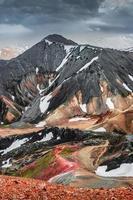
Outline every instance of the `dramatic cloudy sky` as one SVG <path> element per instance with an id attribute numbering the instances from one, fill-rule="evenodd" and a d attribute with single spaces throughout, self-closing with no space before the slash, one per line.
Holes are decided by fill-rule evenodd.
<path id="1" fill-rule="evenodd" d="M 0 0 L 0 47 L 11 46 L 22 46 L 26 45 L 30 46 L 34 44 L 43 38 L 47 35 L 53 33 L 57 33 L 61 34 L 78 42 L 94 44 L 94 45 L 107 46 L 118 48 L 125 48 L 129 46 L 133 46 L 133 0 Z"/>

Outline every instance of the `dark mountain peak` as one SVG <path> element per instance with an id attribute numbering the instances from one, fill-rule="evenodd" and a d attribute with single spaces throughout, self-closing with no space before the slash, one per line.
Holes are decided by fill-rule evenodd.
<path id="1" fill-rule="evenodd" d="M 47 40 L 51 42 L 55 42 L 64 44 L 65 45 L 76 45 L 78 44 L 73 41 L 62 36 L 63 35 L 56 34 L 52 34 L 47 36 L 42 40 Z"/>

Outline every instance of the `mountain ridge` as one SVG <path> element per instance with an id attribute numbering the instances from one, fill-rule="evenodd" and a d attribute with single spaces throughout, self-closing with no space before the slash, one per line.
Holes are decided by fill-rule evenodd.
<path id="1" fill-rule="evenodd" d="M 133 68 L 131 67 L 133 62 L 133 53 L 106 48 L 96 47 L 89 45 L 71 45 L 65 45 L 59 42 L 50 42 L 46 40 L 52 35 L 46 37 L 47 39 L 41 41 L 22 54 L 12 60 L 2 68 L 3 74 L 1 77 L 1 87 L 2 99 L 2 105 L 7 106 L 9 112 L 10 108 L 9 103 L 16 114 L 17 111 L 17 118 L 13 115 L 10 120 L 11 122 L 19 120 L 19 124 L 24 123 L 38 123 L 41 119 L 46 119 L 50 125 L 58 123 L 62 120 L 67 121 L 75 116 L 85 116 L 104 115 L 109 111 L 120 110 L 121 112 L 131 106 L 132 102 L 133 78 Z M 0 118 L 7 117 L 8 112 L 5 113 Z M 74 109 L 73 114 L 69 110 Z M 65 119 L 63 113 L 67 113 Z M 59 116 L 63 114 L 62 119 Z M 68 107 L 64 106 L 68 103 Z M 118 104 L 119 100 L 122 103 Z M 7 91 L 3 93 L 4 90 Z"/>

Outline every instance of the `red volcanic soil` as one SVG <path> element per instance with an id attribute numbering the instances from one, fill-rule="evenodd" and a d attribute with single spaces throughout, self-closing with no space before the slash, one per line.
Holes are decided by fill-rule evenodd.
<path id="1" fill-rule="evenodd" d="M 128 188 L 106 189 L 79 189 L 70 187 L 66 187 L 59 185 L 55 185 L 49 184 L 43 181 L 30 179 L 17 178 L 15 177 L 0 176 L 0 200 L 106 200 L 132 200 L 133 198 L 133 189 L 132 187 Z"/>
<path id="2" fill-rule="evenodd" d="M 79 168 L 78 162 L 77 164 L 73 159 L 73 161 L 69 161 L 69 160 L 63 158 L 60 154 L 64 150 L 66 146 L 65 145 L 63 146 L 59 146 L 55 147 L 53 154 L 54 162 L 53 160 L 49 167 L 48 165 L 47 167 L 42 169 L 39 174 L 35 176 L 33 174 L 32 178 L 35 178 L 47 181 L 48 180 L 53 177 L 61 173 L 69 172 L 70 171 Z M 21 170 L 20 175 L 22 172 L 22 174 L 26 172 L 24 171 L 32 170 L 32 171 L 37 169 L 38 167 L 36 162 L 34 162 L 28 165 L 23 167 Z M 70 145 L 70 149 L 73 150 L 78 148 L 78 146 L 74 145 L 76 146 L 71 147 Z"/>

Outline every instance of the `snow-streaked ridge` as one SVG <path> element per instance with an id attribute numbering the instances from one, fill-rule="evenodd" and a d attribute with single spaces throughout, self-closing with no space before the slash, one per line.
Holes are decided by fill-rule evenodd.
<path id="1" fill-rule="evenodd" d="M 98 59 L 98 56 L 95 57 L 89 62 L 82 67 L 78 72 L 79 72 L 89 67 L 92 63 Z"/>
<path id="2" fill-rule="evenodd" d="M 67 53 L 65 57 L 62 61 L 60 65 L 57 67 L 56 71 L 58 72 L 65 64 L 68 60 L 69 56 L 70 56 L 72 47 L 70 46 L 66 46 L 64 47 L 66 51 L 66 53 Z"/>

